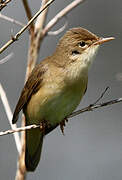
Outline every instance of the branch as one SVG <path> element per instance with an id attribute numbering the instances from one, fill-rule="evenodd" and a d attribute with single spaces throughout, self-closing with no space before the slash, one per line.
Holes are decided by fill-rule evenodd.
<path id="1" fill-rule="evenodd" d="M 12 0 L 7 0 L 3 1 L 5 0 L 0 0 L 0 12 L 6 5 L 7 7 L 7 4 Z"/>
<path id="2" fill-rule="evenodd" d="M 16 35 L 11 38 L 13 39 L 11 39 L 1 48 L 0 49 L 0 53 L 2 53 L 7 47 L 8 49 L 8 45 L 9 46 L 17 40 L 18 40 L 18 39 L 21 35 L 30 25 L 45 9 L 55 0 L 49 0 L 49 2 L 42 8 L 44 9 L 40 9 L 34 16 L 27 24 L 27 25 L 22 28 Z"/>
<path id="3" fill-rule="evenodd" d="M 59 34 L 65 30 L 68 24 L 68 21 L 66 21 L 64 25 L 60 28 L 57 30 L 53 31 L 49 31 L 48 34 L 48 35 L 52 35 L 55 36 Z"/>
<path id="4" fill-rule="evenodd" d="M 31 129 L 39 128 L 40 126 L 41 125 L 37 125 L 33 124 L 33 125 L 26 126 L 24 127 L 16 128 L 5 131 L 0 132 L 0 136 L 11 134 L 17 132 L 19 132 Z M 40 129 L 41 129 L 41 128 L 40 127 Z"/>
<path id="5" fill-rule="evenodd" d="M 107 86 L 100 96 L 95 102 L 90 105 L 90 106 L 95 105 L 102 99 L 105 94 L 110 88 L 108 87 Z"/>
<path id="6" fill-rule="evenodd" d="M 15 180 L 25 180 L 26 178 L 27 173 L 26 175 L 25 159 L 25 141 L 26 135 L 25 131 L 22 131 L 21 134 L 21 153 L 19 154 L 19 158 L 17 164 L 17 169 L 16 173 Z M 24 127 L 25 125 L 25 118 L 23 114 L 22 117 L 22 121 L 21 126 Z"/>
<path id="7" fill-rule="evenodd" d="M 8 21 L 13 23 L 17 25 L 21 25 L 19 26 L 24 27 L 26 25 L 14 19 L 4 15 L 0 13 L 0 18 L 1 18 Z"/>
<path id="8" fill-rule="evenodd" d="M 64 16 L 68 13 L 74 8 L 80 4 L 81 3 L 85 1 L 83 0 L 74 0 L 74 1 L 62 10 L 49 22 L 43 30 L 43 35 L 46 35 L 49 30 Z"/>
<path id="9" fill-rule="evenodd" d="M 40 47 L 43 38 L 41 38 L 42 34 L 42 30 L 46 19 L 47 13 L 48 7 L 44 12 L 40 14 L 40 17 L 39 15 L 35 24 L 34 30 L 34 34 L 30 34 L 30 46 L 28 52 L 27 64 L 26 79 L 26 81 L 30 73 L 34 67 L 36 63 L 38 56 L 38 54 Z M 48 0 L 42 0 L 41 9 L 43 9 L 44 8 L 46 3 L 48 3 Z"/>
<path id="10" fill-rule="evenodd" d="M 47 14 L 47 9 L 45 9 L 45 11 L 38 16 L 36 23 L 34 27 L 34 31 L 31 27 L 29 36 L 30 40 L 30 44 L 28 52 L 27 65 L 26 76 L 25 81 L 27 80 L 29 75 L 34 67 L 35 66 L 38 55 L 39 49 L 40 49 L 41 39 L 42 31 L 45 21 Z M 26 141 L 25 136 L 25 131 L 23 131 L 21 135 L 21 139 L 22 151 L 19 157 L 18 166 L 16 174 L 16 180 L 24 180 L 26 177 L 25 157 L 25 147 Z M 42 0 L 41 10 L 42 9 L 44 9 L 45 5 L 54 1 L 45 0 Z M 22 122 L 22 126 L 25 126 L 25 119 L 23 115 Z"/>
<path id="11" fill-rule="evenodd" d="M 92 104 L 82 109 L 72 113 L 69 117 L 70 118 L 74 117 L 75 116 L 88 111 L 92 111 L 92 110 L 106 106 L 107 106 L 121 102 L 122 102 L 122 98 L 117 98 L 119 99 L 116 99 L 102 103 L 98 104 L 93 105 L 95 104 Z"/>
<path id="12" fill-rule="evenodd" d="M 31 9 L 30 8 L 27 0 L 22 0 L 24 8 L 25 8 L 25 10 L 28 20 L 31 20 L 32 16 Z M 33 22 L 32 22 L 29 29 L 31 34 L 32 32 L 33 34 L 34 28 Z"/>
<path id="13" fill-rule="evenodd" d="M 48 9 L 47 9 L 42 13 L 40 15 L 40 17 L 39 15 L 35 24 L 35 33 L 38 33 L 40 31 L 41 32 L 45 24 L 45 22 L 47 15 Z M 46 3 L 48 3 L 49 0 L 42 0 L 41 9 L 44 7 Z"/>
<path id="14" fill-rule="evenodd" d="M 28 18 L 29 21 L 32 17 L 32 14 L 27 0 L 22 0 L 26 13 L 26 14 Z"/>
<path id="15" fill-rule="evenodd" d="M 68 118 L 71 118 L 85 112 L 92 111 L 95 109 L 107 106 L 114 104 L 116 104 L 122 102 L 122 98 L 117 98 L 119 99 L 116 99 L 105 102 L 98 104 L 93 104 L 86 107 L 80 110 L 73 112 L 70 116 L 69 114 Z M 8 130 L 6 131 L 0 132 L 0 136 L 11 134 L 17 132 L 28 130 L 38 128 L 40 127 L 41 130 L 43 127 L 39 125 L 34 124 L 32 125 L 26 126 L 24 127 L 16 128 L 12 130 Z"/>
<path id="16" fill-rule="evenodd" d="M 15 124 L 14 126 L 11 122 L 12 118 L 13 117 L 12 112 L 9 105 L 6 95 L 6 94 L 1 84 L 0 85 L 0 95 L 4 108 L 6 112 L 6 114 L 7 116 L 12 129 L 16 129 L 17 128 Z M 21 149 L 21 145 L 19 135 L 18 133 L 15 133 L 14 136 L 15 141 L 18 152 L 20 153 Z"/>
<path id="17" fill-rule="evenodd" d="M 10 59 L 13 57 L 14 53 L 12 51 L 11 53 L 2 59 L 0 60 L 0 64 L 4 64 L 5 63 Z"/>

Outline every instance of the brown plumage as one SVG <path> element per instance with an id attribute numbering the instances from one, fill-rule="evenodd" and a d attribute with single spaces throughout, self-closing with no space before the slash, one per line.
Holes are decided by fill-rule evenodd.
<path id="1" fill-rule="evenodd" d="M 43 68 L 43 64 L 42 63 L 38 65 L 37 65 L 32 72 L 29 77 L 23 89 L 20 97 L 15 109 L 13 116 L 12 122 L 13 124 L 16 123 L 17 119 L 18 121 L 18 117 L 19 113 L 28 102 L 32 95 L 36 93 L 39 89 L 40 87 L 41 89 L 43 78 L 43 74 L 45 73 L 46 69 Z"/>
<path id="2" fill-rule="evenodd" d="M 104 40 L 98 37 L 85 29 L 81 28 L 74 28 L 66 32 L 66 33 L 61 39 L 58 44 L 55 52 L 50 56 L 45 59 L 39 64 L 34 68 L 27 81 L 23 89 L 20 97 L 14 112 L 12 123 L 16 123 L 19 113 L 22 109 L 25 115 L 26 121 L 26 125 L 44 123 L 45 125 L 45 129 L 42 133 L 39 128 L 26 131 L 26 143 L 25 162 L 27 171 L 34 171 L 37 166 L 39 162 L 43 141 L 43 136 L 48 133 L 56 127 L 71 113 L 75 110 L 86 91 L 88 78 L 88 68 L 92 62 L 92 58 L 96 52 L 98 45 L 106 41 L 112 40 L 112 38 L 104 39 Z"/>
<path id="3" fill-rule="evenodd" d="M 56 51 L 57 52 L 53 54 L 54 56 L 54 58 L 48 58 L 52 61 L 50 62 L 53 63 L 58 67 L 60 68 L 60 67 L 64 68 L 65 65 L 68 64 L 68 60 L 66 55 L 65 53 L 68 53 L 68 49 L 69 50 L 71 51 L 72 47 L 74 50 L 74 46 L 77 46 L 78 42 L 82 41 L 81 40 L 85 41 L 89 41 L 89 44 L 91 44 L 99 39 L 97 36 L 90 32 L 85 29 L 78 27 L 80 28 L 73 28 L 70 30 L 66 32 L 66 33 L 61 39 L 57 47 Z M 14 112 L 12 123 L 16 123 L 17 119 L 18 119 L 18 115 L 21 110 L 26 103 L 28 103 L 29 100 L 32 95 L 42 86 L 43 76 L 43 75 L 47 70 L 44 66 L 45 62 L 46 63 L 48 64 L 48 60 L 44 61 L 46 62 L 42 61 L 39 65 L 36 66 L 30 75 L 23 89 L 20 97 Z M 65 58 L 62 58 L 62 56 L 66 56 Z M 68 45 L 68 48 L 65 48 L 65 46 L 67 47 Z M 67 52 L 65 52 L 66 50 Z M 61 64 L 63 65 L 60 65 Z"/>

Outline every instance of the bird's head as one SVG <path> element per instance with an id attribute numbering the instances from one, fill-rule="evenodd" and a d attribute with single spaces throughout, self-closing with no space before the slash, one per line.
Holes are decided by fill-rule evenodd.
<path id="1" fill-rule="evenodd" d="M 103 43 L 114 39 L 113 37 L 105 38 L 103 38 L 99 37 L 85 29 L 80 27 L 76 28 L 73 28 L 66 32 L 64 36 L 61 38 L 57 47 L 56 50 L 57 55 L 61 54 L 60 55 L 60 57 L 63 57 L 58 61 L 63 61 L 60 63 L 69 64 L 76 64 L 76 63 L 85 67 L 90 67 L 88 66 L 92 63 L 94 55 L 95 55 L 99 46 L 99 45 L 103 44 Z"/>

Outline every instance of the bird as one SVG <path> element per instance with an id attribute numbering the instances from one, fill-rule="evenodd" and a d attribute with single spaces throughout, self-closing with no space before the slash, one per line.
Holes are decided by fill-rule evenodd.
<path id="1" fill-rule="evenodd" d="M 34 124 L 38 124 L 42 125 L 43 129 L 39 128 L 27 130 L 26 133 L 25 161 L 26 171 L 34 171 L 39 163 L 41 154 L 44 136 L 60 125 L 62 131 L 63 133 L 65 122 L 67 121 L 67 117 L 76 109 L 85 93 L 86 93 L 88 81 L 88 72 L 89 68 L 93 62 L 94 57 L 100 45 L 106 42 L 114 39 L 114 37 L 104 38 L 96 35 L 86 29 L 79 27 L 74 27 L 76 28 L 69 29 L 59 41 L 55 50 L 54 53 L 43 60 L 38 64 L 35 67 L 30 74 L 26 82 L 22 91 L 14 112 L 12 122 L 13 124 L 17 122 L 20 111 L 23 110 L 25 117 L 26 126 Z"/>

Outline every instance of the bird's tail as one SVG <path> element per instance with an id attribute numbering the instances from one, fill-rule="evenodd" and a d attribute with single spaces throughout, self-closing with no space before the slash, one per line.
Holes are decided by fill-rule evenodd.
<path id="1" fill-rule="evenodd" d="M 41 130 L 38 127 L 37 129 L 33 129 L 26 131 L 26 145 L 25 156 L 25 160 L 26 170 L 29 171 L 34 171 L 36 168 L 39 162 L 41 154 L 42 147 L 43 141 L 43 133 L 39 131 Z"/>

